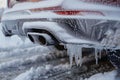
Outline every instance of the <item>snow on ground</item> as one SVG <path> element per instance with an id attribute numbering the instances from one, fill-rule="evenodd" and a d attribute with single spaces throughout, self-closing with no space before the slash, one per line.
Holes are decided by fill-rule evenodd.
<path id="1" fill-rule="evenodd" d="M 1 54 L 0 59 L 0 63 L 2 59 L 3 61 L 5 57 L 6 58 L 11 58 L 9 57 L 14 58 L 18 58 L 18 57 L 20 58 L 23 57 L 21 58 L 25 57 L 23 58 L 30 56 L 28 57 L 35 55 L 42 54 L 40 53 L 45 53 L 49 52 L 49 49 L 45 47 L 41 46 L 31 43 L 29 39 L 25 39 L 25 41 L 21 41 L 23 40 L 21 39 L 16 35 L 9 37 L 5 37 L 2 32 L 2 28 L 0 25 L 0 56 Z"/>
<path id="2" fill-rule="evenodd" d="M 67 64 L 63 65 L 54 66 L 50 65 L 46 65 L 43 67 L 44 66 L 36 68 L 32 68 L 29 70 L 17 76 L 14 80 L 35 80 L 39 78 L 41 76 L 44 78 L 48 79 L 48 75 L 46 75 L 48 71 L 58 69 L 68 69 L 69 67 L 69 65 Z"/>
<path id="3" fill-rule="evenodd" d="M 68 69 L 69 67 L 69 65 L 67 64 L 63 65 L 54 66 L 50 65 L 46 65 L 43 67 L 44 66 L 40 67 L 34 68 L 33 67 L 25 72 L 17 76 L 14 80 L 33 80 L 31 79 L 35 80 L 39 78 L 38 77 L 42 76 L 44 78 L 48 79 L 48 76 L 46 75 L 49 70 L 52 69 Z M 116 80 L 115 77 L 117 73 L 118 72 L 114 70 L 114 71 L 109 72 L 101 73 L 96 74 L 87 79 L 87 78 L 83 80 Z"/>
<path id="4" fill-rule="evenodd" d="M 84 79 L 87 80 L 115 80 L 115 77 L 117 73 L 116 71 L 112 71 L 110 72 L 102 73 L 96 74 L 92 76 L 88 79 Z"/>
<path id="5" fill-rule="evenodd" d="M 12 76 L 16 76 L 18 74 L 14 74 L 14 71 L 17 69 L 18 72 L 15 73 L 19 73 L 28 69 L 35 64 L 38 65 L 38 63 L 36 62 L 45 61 L 45 57 L 50 51 L 47 47 L 39 46 L 41 45 L 36 45 L 30 42 L 29 39 L 25 39 L 25 41 L 23 41 L 17 36 L 16 35 L 11 37 L 5 37 L 2 32 L 2 28 L 0 25 L 0 77 L 5 77 L 1 79 L 4 80 L 11 80 L 11 78 L 9 78 L 9 74 L 14 75 Z M 24 66 L 28 64 L 32 64 L 29 66 Z M 13 71 L 11 71 L 12 70 L 13 68 Z M 10 68 L 10 71 L 9 70 Z M 8 72 L 5 72 L 6 71 Z"/>
<path id="6" fill-rule="evenodd" d="M 33 63 L 37 62 L 38 59 L 42 61 L 45 61 L 45 56 L 48 54 L 49 50 L 45 48 L 44 50 L 43 47 L 36 46 L 36 47 L 26 50 L 22 50 L 24 51 L 22 52 L 17 49 L 16 51 L 19 51 L 15 53 L 14 52 L 12 53 L 6 52 L 8 53 L 3 54 L 5 53 L 0 53 L 0 55 L 4 55 L 0 57 L 0 70 L 5 69 L 9 67 L 18 67 L 24 64 L 29 63 Z"/>
<path id="7" fill-rule="evenodd" d="M 34 55 L 42 53 L 46 53 L 50 51 L 45 47 L 39 46 L 32 46 L 34 47 L 22 48 L 20 49 L 18 48 L 11 51 L 5 51 L 0 53 L 1 57 L 0 55 L 0 59 L 8 58 L 12 57 L 13 58 L 17 57 L 15 58 L 19 57 L 19 58 L 24 56 L 25 57 L 32 56 L 34 53 Z"/>

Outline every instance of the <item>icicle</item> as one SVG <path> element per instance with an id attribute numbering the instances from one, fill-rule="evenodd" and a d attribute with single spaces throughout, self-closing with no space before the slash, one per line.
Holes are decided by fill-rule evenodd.
<path id="1" fill-rule="evenodd" d="M 72 68 L 73 60 L 73 54 L 70 53 L 69 57 L 70 61 L 70 65 Z"/>
<path id="2" fill-rule="evenodd" d="M 75 61 L 78 67 L 79 61 L 78 52 L 76 50 L 75 57 Z"/>
<path id="3" fill-rule="evenodd" d="M 106 48 L 104 48 L 106 55 L 108 53 L 108 49 Z"/>
<path id="4" fill-rule="evenodd" d="M 74 54 L 74 45 L 70 44 L 67 44 L 67 52 L 69 56 L 70 66 L 72 67 L 73 60 Z"/>
<path id="5" fill-rule="evenodd" d="M 67 44 L 67 51 L 69 56 L 70 62 L 70 66 L 72 66 L 73 60 L 73 58 L 75 58 L 75 62 L 77 65 L 78 67 L 79 63 L 81 67 L 82 63 L 82 49 L 80 45 L 72 44 Z"/>
<path id="6" fill-rule="evenodd" d="M 68 57 L 70 53 L 70 49 L 68 48 L 70 48 L 69 44 L 66 44 L 67 53 Z"/>
<path id="7" fill-rule="evenodd" d="M 98 64 L 98 49 L 95 48 L 95 54 L 96 64 Z"/>
<path id="8" fill-rule="evenodd" d="M 99 58 L 101 59 L 102 50 L 100 48 L 99 53 Z"/>
<path id="9" fill-rule="evenodd" d="M 74 45 L 75 50 L 74 48 L 75 54 L 75 61 L 78 67 L 79 63 L 81 67 L 82 63 L 82 50 L 80 49 L 82 49 L 80 45 Z"/>
<path id="10" fill-rule="evenodd" d="M 82 48 L 83 47 L 79 46 L 79 51 L 78 49 L 79 54 L 80 66 L 82 65 Z"/>
<path id="11" fill-rule="evenodd" d="M 82 62 L 82 57 L 81 46 L 80 45 L 76 45 L 76 51 L 75 58 L 77 66 L 80 64 L 81 66 Z"/>
<path id="12" fill-rule="evenodd" d="M 102 49 L 99 49 L 99 59 L 101 59 Z"/>

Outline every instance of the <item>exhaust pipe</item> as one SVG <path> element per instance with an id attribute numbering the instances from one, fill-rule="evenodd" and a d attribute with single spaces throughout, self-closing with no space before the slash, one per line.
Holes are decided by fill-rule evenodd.
<path id="1" fill-rule="evenodd" d="M 33 43 L 37 43 L 41 45 L 46 45 L 47 46 L 56 44 L 55 43 L 55 41 L 51 38 L 52 37 L 47 34 L 43 33 L 32 33 L 31 32 L 27 33 L 27 34 L 29 38 Z"/>

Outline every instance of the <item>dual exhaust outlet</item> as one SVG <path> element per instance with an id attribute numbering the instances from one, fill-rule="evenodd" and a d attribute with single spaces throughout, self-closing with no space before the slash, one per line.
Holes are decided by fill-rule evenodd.
<path id="1" fill-rule="evenodd" d="M 43 33 L 36 33 L 31 32 L 27 33 L 27 35 L 32 42 L 35 43 L 42 45 L 49 46 L 50 45 L 54 45 L 55 43 L 55 42 L 52 38 L 52 37 L 47 34 Z"/>

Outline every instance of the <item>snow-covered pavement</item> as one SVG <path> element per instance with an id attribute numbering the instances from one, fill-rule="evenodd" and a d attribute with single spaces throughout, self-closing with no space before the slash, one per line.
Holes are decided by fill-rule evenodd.
<path id="1" fill-rule="evenodd" d="M 26 38 L 24 42 L 17 36 L 13 36 L 8 38 L 3 36 L 1 29 L 1 25 L 0 28 L 0 80 L 43 80 L 43 78 L 49 80 L 48 77 L 49 76 L 51 76 L 50 71 L 54 72 L 54 70 L 57 71 L 63 71 L 70 68 L 69 64 L 67 63 L 63 65 L 62 64 L 56 65 L 51 64 L 46 62 L 46 56 L 48 56 L 50 52 L 50 50 L 48 48 L 41 46 L 33 44 L 27 39 Z M 116 71 L 111 71 L 113 72 L 101 73 L 91 76 L 89 79 L 86 78 L 85 80 L 115 80 Z M 69 75 L 69 72 L 68 73 Z"/>
<path id="2" fill-rule="evenodd" d="M 6 69 L 9 69 L 18 68 L 19 70 L 24 68 L 23 67 L 22 65 L 23 65 L 36 62 L 40 59 L 43 60 L 44 56 L 49 52 L 49 49 L 45 47 L 33 44 L 27 39 L 24 40 L 26 41 L 23 41 L 17 36 L 16 35 L 11 37 L 6 37 L 3 35 L 1 29 L 1 25 L 0 28 L 0 77 L 2 77 L 2 80 L 13 79 L 8 77 L 10 76 L 7 75 L 11 75 L 14 73 L 12 73 L 8 70 Z M 13 76 L 15 76 L 14 74 Z"/>
<path id="3" fill-rule="evenodd" d="M 112 71 L 110 72 L 100 73 L 92 76 L 88 79 L 84 79 L 87 80 L 115 80 L 115 77 L 117 72 L 116 71 Z"/>

